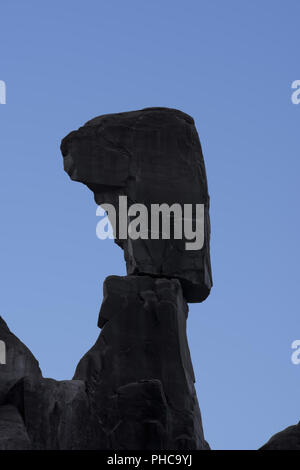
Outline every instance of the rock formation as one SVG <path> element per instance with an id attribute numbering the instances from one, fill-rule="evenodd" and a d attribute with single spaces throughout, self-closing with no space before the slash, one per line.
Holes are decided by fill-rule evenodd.
<path id="1" fill-rule="evenodd" d="M 206 447 L 203 435 L 200 412 L 194 387 L 194 375 L 186 335 L 186 321 L 188 310 L 179 281 L 160 278 L 155 279 L 147 276 L 131 276 L 125 277 L 111 276 L 106 279 L 104 286 L 104 298 L 99 317 L 99 324 L 103 327 L 96 345 L 80 360 L 74 378 L 86 382 L 91 405 L 109 438 L 111 448 L 136 449 L 201 449 Z"/>
<path id="2" fill-rule="evenodd" d="M 0 365 L 0 405 L 2 405 L 9 390 L 24 376 L 31 376 L 38 379 L 42 377 L 38 362 L 26 346 L 12 334 L 4 320 L 0 316 L 0 338 L 4 343 L 6 347 L 6 365 Z"/>
<path id="3" fill-rule="evenodd" d="M 79 362 L 73 380 L 60 381 L 42 378 L 37 362 L 28 350 L 8 329 L 4 322 L 0 322 L 0 338 L 7 337 L 7 365 L 1 365 L 1 382 L 2 400 L 0 408 L 0 449 L 33 449 L 38 450 L 69 449 L 163 450 L 167 449 L 182 450 L 207 449 L 208 445 L 204 439 L 200 412 L 194 386 L 194 375 L 186 335 L 186 322 L 188 310 L 179 281 L 145 276 L 133 276 L 127 277 L 109 276 L 104 283 L 104 298 L 99 317 L 102 330 L 96 343 Z M 14 363 L 14 377 L 8 370 Z M 6 374 L 9 381 L 2 380 Z"/>
<path id="4" fill-rule="evenodd" d="M 185 250 L 186 238 L 174 239 L 153 239 L 150 232 L 148 240 L 140 239 L 134 240 L 130 238 L 122 239 L 116 234 L 116 242 L 123 248 L 128 274 L 145 274 L 171 278 L 178 278 L 181 282 L 185 298 L 189 302 L 201 302 L 208 296 L 212 285 L 209 246 L 210 231 L 209 214 L 209 199 L 204 162 L 200 143 L 193 119 L 181 111 L 165 108 L 148 108 L 143 110 L 116 114 L 104 115 L 91 120 L 78 130 L 72 132 L 63 139 L 61 147 L 65 170 L 73 180 L 86 184 L 94 193 L 96 204 L 110 203 L 118 209 L 117 196 L 126 195 L 130 205 L 134 203 L 143 204 L 149 209 L 151 204 L 187 204 L 205 204 L 204 245 L 202 250 Z M 195 218 L 194 212 L 191 216 Z"/>
<path id="5" fill-rule="evenodd" d="M 260 450 L 300 450 L 300 421 L 297 425 L 293 425 L 280 432 L 277 433 L 273 436 L 270 439 L 265 445 L 260 448 Z"/>
<path id="6" fill-rule="evenodd" d="M 150 108 L 145 110 L 102 116 L 94 119 L 64 138 L 61 145 L 65 169 L 73 180 L 82 182 L 91 189 L 98 204 L 110 203 L 118 210 L 118 196 L 127 196 L 129 204 L 142 204 L 149 209 L 154 204 L 202 205 L 204 209 L 204 240 L 200 250 L 186 250 L 187 235 L 178 240 L 172 232 L 169 239 L 163 238 L 163 229 L 154 240 L 151 227 L 147 238 L 132 239 L 120 236 L 120 226 L 114 226 L 117 242 L 124 251 L 128 276 L 109 276 L 104 283 L 104 293 L 98 321 L 101 332 L 95 344 L 79 362 L 73 380 L 59 381 L 43 378 L 37 362 L 29 351 L 8 329 L 4 322 L 0 321 L 0 339 L 7 344 L 7 364 L 0 365 L 0 449 L 36 449 L 189 450 L 210 448 L 204 439 L 200 411 L 194 385 L 195 379 L 186 334 L 187 302 L 201 302 L 208 296 L 212 285 L 209 248 L 210 227 L 209 220 L 209 200 L 204 163 L 199 139 L 191 117 L 179 111 L 165 108 Z M 197 224 L 197 212 L 183 213 L 181 223 L 188 217 Z"/>
<path id="7" fill-rule="evenodd" d="M 37 361 L 26 346 L 10 332 L 4 320 L 0 316 L 0 340 L 4 342 L 6 350 L 6 364 L 0 364 L 0 450 L 5 450 L 26 449 L 30 448 L 30 441 L 22 416 L 16 407 L 7 401 L 7 397 L 10 391 L 20 379 L 26 376 L 30 376 L 37 380 L 41 379 L 42 375 Z"/>

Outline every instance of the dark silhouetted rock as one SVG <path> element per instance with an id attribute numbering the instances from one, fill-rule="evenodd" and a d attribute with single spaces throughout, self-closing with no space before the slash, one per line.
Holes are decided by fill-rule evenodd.
<path id="1" fill-rule="evenodd" d="M 278 433 L 271 437 L 269 441 L 263 446 L 262 446 L 260 450 L 300 450 L 300 421 L 297 425 L 293 425 Z"/>
<path id="2" fill-rule="evenodd" d="M 15 335 L 11 333 L 4 320 L 0 316 L 0 340 L 4 341 L 6 348 L 6 364 L 0 364 L 0 405 L 3 404 L 6 395 L 9 389 L 21 378 L 25 376 L 29 376 L 39 378 L 42 376 L 40 371 L 39 364 L 30 351 Z"/>
<path id="3" fill-rule="evenodd" d="M 31 445 L 29 437 L 22 418 L 15 406 L 9 405 L 2 405 L 0 408 L 0 450 L 27 450 L 31 448 Z"/>
<path id="4" fill-rule="evenodd" d="M 207 445 L 204 440 L 200 412 L 194 386 L 194 376 L 186 334 L 187 304 L 182 295 L 181 286 L 179 280 L 155 279 L 145 276 L 129 276 L 125 277 L 109 276 L 104 283 L 104 298 L 99 317 L 99 324 L 103 326 L 100 336 L 93 348 L 83 357 L 78 366 L 74 378 L 82 380 L 86 382 L 92 409 L 97 413 L 98 421 L 102 423 L 109 439 L 108 447 L 120 449 L 204 449 Z"/>
<path id="5" fill-rule="evenodd" d="M 42 379 L 38 380 L 26 377 L 15 384 L 8 394 L 7 402 L 14 405 L 18 410 L 24 421 L 31 443 L 32 448 L 36 450 L 60 450 L 91 449 L 101 448 L 101 427 L 93 426 L 94 420 L 94 412 L 90 409 L 88 397 L 85 390 L 85 383 L 77 380 L 58 381 L 51 379 Z"/>
<path id="6" fill-rule="evenodd" d="M 204 439 L 200 412 L 194 385 L 194 375 L 186 335 L 187 303 L 183 297 L 180 282 L 176 279 L 153 278 L 148 276 L 109 276 L 104 284 L 104 297 L 99 316 L 99 324 L 103 325 L 98 340 L 79 362 L 73 380 L 61 381 L 42 378 L 34 368 L 17 381 L 13 381 L 8 391 L 5 383 L 4 405 L 2 415 L 0 410 L 0 441 L 3 448 L 28 449 L 55 449 L 152 450 L 172 449 L 177 450 L 209 449 Z M 10 433 L 6 432 L 8 422 L 12 423 Z M 24 355 L 29 353 L 24 347 Z"/>
<path id="7" fill-rule="evenodd" d="M 205 232 L 203 249 L 186 251 L 184 239 L 159 240 L 115 240 L 124 250 L 129 277 L 109 276 L 104 283 L 104 296 L 97 323 L 102 330 L 96 343 L 79 362 L 73 380 L 61 381 L 43 378 L 37 362 L 30 352 L 8 329 L 4 322 L 0 320 L 0 339 L 7 344 L 7 364 L 0 364 L 0 448 L 8 449 L 65 450 L 75 449 L 130 450 L 181 450 L 210 449 L 204 438 L 200 411 L 194 385 L 195 379 L 186 335 L 187 301 L 202 301 L 208 296 L 212 285 L 209 250 L 209 199 L 204 164 L 199 140 L 192 118 L 179 111 L 163 108 L 153 108 L 140 111 L 98 117 L 65 138 L 62 144 L 65 166 L 72 179 L 83 182 L 94 191 L 97 204 L 110 203 L 116 207 L 119 195 L 127 195 L 129 204 L 137 201 L 148 207 L 153 203 L 204 204 Z"/>
<path id="8" fill-rule="evenodd" d="M 120 239 L 118 229 L 116 227 L 116 242 L 123 248 L 128 274 L 145 274 L 171 278 L 177 278 L 181 281 L 185 298 L 189 302 L 201 302 L 208 296 L 212 285 L 209 248 L 210 231 L 209 210 L 209 199 L 204 162 L 200 143 L 193 119 L 182 111 L 166 108 L 148 108 L 143 110 L 100 116 L 88 122 L 77 131 L 73 131 L 63 139 L 61 148 L 64 159 L 64 167 L 71 179 L 84 183 L 93 191 L 97 204 L 110 203 L 118 210 L 120 195 L 127 195 L 129 205 L 135 203 L 144 204 L 149 210 L 151 204 L 180 204 L 183 209 L 183 204 L 205 204 L 205 233 L 203 249 L 185 250 L 186 239 L 157 239 L 151 239 L 151 226 L 149 222 L 149 239 Z"/>

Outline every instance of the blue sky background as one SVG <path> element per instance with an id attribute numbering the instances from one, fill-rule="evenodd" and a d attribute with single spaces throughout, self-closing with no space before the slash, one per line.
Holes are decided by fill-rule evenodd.
<path id="1" fill-rule="evenodd" d="M 291 363 L 291 342 L 300 338 L 299 305 L 299 181 L 300 107 L 291 103 L 291 83 L 300 77 L 299 38 L 300 1 L 253 0 L 160 1 L 43 1 L 1 2 L 0 57 L 0 79 L 7 83 L 7 104 L 0 106 L 0 144 L 1 166 L 0 204 L 1 223 L 0 242 L 0 312 L 14 333 L 19 336 L 38 358 L 44 375 L 58 379 L 71 378 L 78 360 L 92 345 L 98 334 L 97 317 L 102 298 L 102 283 L 108 274 L 126 274 L 122 251 L 111 240 L 101 241 L 96 238 L 96 207 L 89 189 L 71 181 L 64 172 L 59 147 L 61 138 L 96 115 L 155 106 L 176 107 L 192 115 L 195 119 L 205 157 L 211 200 L 213 290 L 204 304 L 191 304 L 188 331 L 206 437 L 213 449 L 256 449 L 275 432 L 300 420 L 300 367 Z"/>

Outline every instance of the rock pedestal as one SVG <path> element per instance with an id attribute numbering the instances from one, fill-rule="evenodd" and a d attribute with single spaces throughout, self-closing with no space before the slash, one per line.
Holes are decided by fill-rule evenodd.
<path id="1" fill-rule="evenodd" d="M 99 324 L 103 326 L 99 338 L 93 348 L 83 357 L 78 366 L 74 378 L 85 381 L 92 408 L 97 414 L 98 421 L 102 423 L 108 440 L 107 445 L 119 449 L 203 449 L 207 446 L 204 440 L 200 412 L 194 386 L 194 375 L 186 335 L 186 322 L 188 307 L 182 295 L 181 285 L 178 280 L 156 279 L 146 276 L 121 277 L 111 276 L 106 279 L 104 286 L 104 298 L 99 317 Z"/>
<path id="2" fill-rule="evenodd" d="M 209 448 L 204 439 L 200 412 L 194 385 L 194 375 L 186 335 L 187 304 L 182 295 L 182 289 L 179 280 L 156 279 L 146 276 L 121 277 L 109 276 L 104 283 L 104 297 L 99 316 L 99 323 L 102 327 L 98 340 L 79 362 L 73 380 L 63 381 L 42 378 L 36 360 L 29 354 L 30 360 L 34 367 L 19 369 L 16 378 L 10 381 L 11 387 L 2 384 L 3 397 L 0 409 L 0 449 L 51 449 L 156 450 L 188 450 Z M 0 366 L 3 374 L 9 367 L 17 352 L 22 350 L 25 358 L 28 351 L 16 337 L 9 332 L 10 346 L 7 352 L 8 364 Z M 9 331 L 3 322 L 0 338 L 4 336 L 2 330 Z M 24 357 L 19 363 L 24 364 Z"/>

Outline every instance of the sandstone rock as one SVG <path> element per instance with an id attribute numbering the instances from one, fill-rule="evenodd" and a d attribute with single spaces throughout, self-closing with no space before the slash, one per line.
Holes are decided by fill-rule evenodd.
<path id="1" fill-rule="evenodd" d="M 110 203 L 118 210 L 118 196 L 127 195 L 129 205 L 136 203 L 143 204 L 150 210 L 150 204 L 169 204 L 178 203 L 183 208 L 183 204 L 205 204 L 204 216 L 205 228 L 204 244 L 202 249 L 189 251 L 185 247 L 186 239 L 157 239 L 152 239 L 151 226 L 149 226 L 149 239 L 121 239 L 116 228 L 116 242 L 123 248 L 128 274 L 145 274 L 171 278 L 178 278 L 181 282 L 186 300 L 190 302 L 201 302 L 208 296 L 212 285 L 209 248 L 210 231 L 209 210 L 209 199 L 204 162 L 200 143 L 193 119 L 182 111 L 166 108 L 148 108 L 143 110 L 100 116 L 88 122 L 77 131 L 73 131 L 63 139 L 61 146 L 65 170 L 73 180 L 84 183 L 93 191 L 97 204 Z"/>

